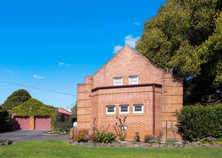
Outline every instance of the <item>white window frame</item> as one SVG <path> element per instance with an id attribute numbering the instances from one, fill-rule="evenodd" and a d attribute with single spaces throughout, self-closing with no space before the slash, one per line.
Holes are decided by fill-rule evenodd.
<path id="1" fill-rule="evenodd" d="M 133 104 L 133 113 L 144 113 L 144 104 Z M 142 111 L 135 111 L 135 106 L 137 106 L 140 105 L 142 106 Z"/>
<path id="2" fill-rule="evenodd" d="M 119 113 L 122 114 L 128 114 L 129 112 L 129 105 L 127 104 L 125 105 L 119 105 Z M 121 107 L 124 107 L 122 106 L 127 106 L 127 112 L 121 112 Z"/>
<path id="3" fill-rule="evenodd" d="M 106 114 L 115 114 L 116 112 L 116 106 L 114 105 L 107 105 L 106 108 Z M 108 107 L 114 107 L 114 112 L 108 112 Z"/>
<path id="4" fill-rule="evenodd" d="M 138 76 L 137 75 L 135 76 L 129 76 L 129 85 L 139 84 L 138 83 Z M 131 77 L 137 77 L 137 82 L 133 84 L 131 84 L 130 80 L 131 82 Z"/>
<path id="5" fill-rule="evenodd" d="M 114 77 L 113 80 L 113 85 L 116 86 L 117 86 L 122 85 L 122 77 Z M 117 84 L 117 85 L 115 83 L 115 79 L 121 79 L 121 84 Z"/>

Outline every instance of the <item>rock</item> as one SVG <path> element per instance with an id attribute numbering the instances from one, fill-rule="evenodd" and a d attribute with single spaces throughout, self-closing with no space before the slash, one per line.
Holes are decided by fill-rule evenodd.
<path id="1" fill-rule="evenodd" d="M 120 147 L 120 143 L 116 142 L 113 142 L 111 146 L 114 147 Z"/>
<path id="2" fill-rule="evenodd" d="M 138 146 L 142 147 L 151 147 L 151 144 L 147 143 L 143 143 Z"/>
<path id="3" fill-rule="evenodd" d="M 111 143 L 108 143 L 107 146 L 111 147 Z"/>
<path id="4" fill-rule="evenodd" d="M 127 146 L 127 142 L 123 141 L 125 142 L 121 141 L 123 142 L 120 142 L 120 146 L 122 147 L 126 147 Z"/>
<path id="5" fill-rule="evenodd" d="M 194 146 L 199 146 L 196 142 L 192 142 L 191 145 Z"/>
<path id="6" fill-rule="evenodd" d="M 74 141 L 75 146 L 76 145 L 79 145 L 79 142 L 78 141 Z"/>
<path id="7" fill-rule="evenodd" d="M 202 144 L 202 146 L 205 146 L 208 147 L 212 145 L 208 144 Z"/>
<path id="8" fill-rule="evenodd" d="M 101 146 L 101 143 L 96 143 L 95 146 Z"/>
<path id="9" fill-rule="evenodd" d="M 107 144 L 105 143 L 101 143 L 101 146 L 107 146 Z"/>
<path id="10" fill-rule="evenodd" d="M 96 144 L 92 142 L 88 142 L 87 145 L 88 146 L 94 146 Z"/>
<path id="11" fill-rule="evenodd" d="M 214 143 L 210 145 L 213 147 L 222 147 L 222 144 L 218 143 Z"/>
<path id="12" fill-rule="evenodd" d="M 127 147 L 134 147 L 134 145 L 130 142 L 128 142 L 126 143 Z"/>
<path id="13" fill-rule="evenodd" d="M 180 148 L 184 147 L 184 144 L 180 144 L 176 147 Z"/>
<path id="14" fill-rule="evenodd" d="M 164 148 L 167 146 L 164 144 L 160 144 L 160 146 L 158 147 Z"/>
<path id="15" fill-rule="evenodd" d="M 175 147 L 171 144 L 167 145 L 168 148 L 173 148 Z"/>
<path id="16" fill-rule="evenodd" d="M 150 146 L 155 147 L 159 147 L 159 145 L 160 144 L 154 143 Z"/>

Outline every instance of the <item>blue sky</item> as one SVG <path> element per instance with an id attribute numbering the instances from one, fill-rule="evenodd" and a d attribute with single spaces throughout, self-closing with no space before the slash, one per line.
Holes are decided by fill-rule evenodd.
<path id="1" fill-rule="evenodd" d="M 126 44 L 135 47 L 135 42 L 141 35 L 143 28 L 143 24 L 149 17 L 153 17 L 157 13 L 158 9 L 161 5 L 165 4 L 165 0 L 153 1 L 148 0 L 126 1 L 99 1 L 95 0 L 91 1 L 78 1 L 68 0 L 64 1 L 54 0 L 2 0 L 0 7 L 0 80 L 3 81 L 16 83 L 76 95 L 77 93 L 77 83 L 83 83 L 85 76 L 92 75 L 116 53 L 120 48 Z M 4 102 L 11 93 L 19 89 L 25 89 L 35 98 L 46 104 L 66 108 L 71 106 L 71 104 L 76 102 L 76 97 L 34 89 L 6 83 L 0 81 L 0 104 Z"/>

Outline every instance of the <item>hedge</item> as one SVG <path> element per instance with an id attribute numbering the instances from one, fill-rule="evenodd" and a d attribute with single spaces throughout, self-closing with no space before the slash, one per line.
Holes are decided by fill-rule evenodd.
<path id="1" fill-rule="evenodd" d="M 6 121 L 8 114 L 7 109 L 0 105 L 0 132 L 4 132 L 6 128 Z"/>
<path id="2" fill-rule="evenodd" d="M 189 106 L 183 107 L 180 111 L 176 111 L 175 114 L 180 124 L 179 125 L 179 131 L 184 139 L 186 140 L 193 141 L 204 138 L 205 137 L 211 136 L 215 138 L 221 138 L 222 136 L 222 105 L 214 106 L 216 107 L 204 106 L 201 105 L 197 106 Z"/>
<path id="3" fill-rule="evenodd" d="M 50 116 L 51 129 L 52 127 L 53 129 L 53 124 L 54 124 L 56 108 L 55 108 L 52 106 L 46 105 L 38 100 L 33 98 L 30 98 L 29 100 L 16 107 L 15 107 L 11 110 L 16 113 L 16 116 L 27 116 L 31 117 L 40 116 Z"/>

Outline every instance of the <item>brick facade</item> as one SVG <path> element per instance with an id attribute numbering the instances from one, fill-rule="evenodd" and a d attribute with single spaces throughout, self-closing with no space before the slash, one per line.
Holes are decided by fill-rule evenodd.
<path id="1" fill-rule="evenodd" d="M 142 139 L 147 134 L 153 134 L 158 135 L 161 130 L 165 133 L 165 123 L 166 121 L 174 123 L 178 121 L 173 115 L 174 110 L 182 108 L 183 95 L 182 78 L 174 78 L 171 71 L 166 72 L 166 71 L 156 66 L 145 57 L 126 44 L 121 50 L 117 53 L 102 67 L 92 76 L 85 76 L 85 83 L 77 84 L 77 107 L 78 129 L 91 129 L 95 118 L 97 127 L 105 128 L 109 125 L 112 132 L 114 124 L 119 123 L 115 116 L 122 117 L 127 116 L 126 123 L 128 127 L 127 132 L 127 140 L 132 140 L 135 132 L 139 132 Z M 139 114 L 133 113 L 133 104 L 143 104 L 143 113 Z M 129 114 L 119 114 L 119 105 L 125 105 L 129 105 Z M 116 114 L 106 114 L 106 106 L 110 105 L 115 105 L 116 110 Z M 129 85 L 129 76 L 134 76 L 134 75 L 138 76 L 138 84 L 134 85 Z M 122 77 L 122 86 L 113 86 L 113 77 Z"/>

